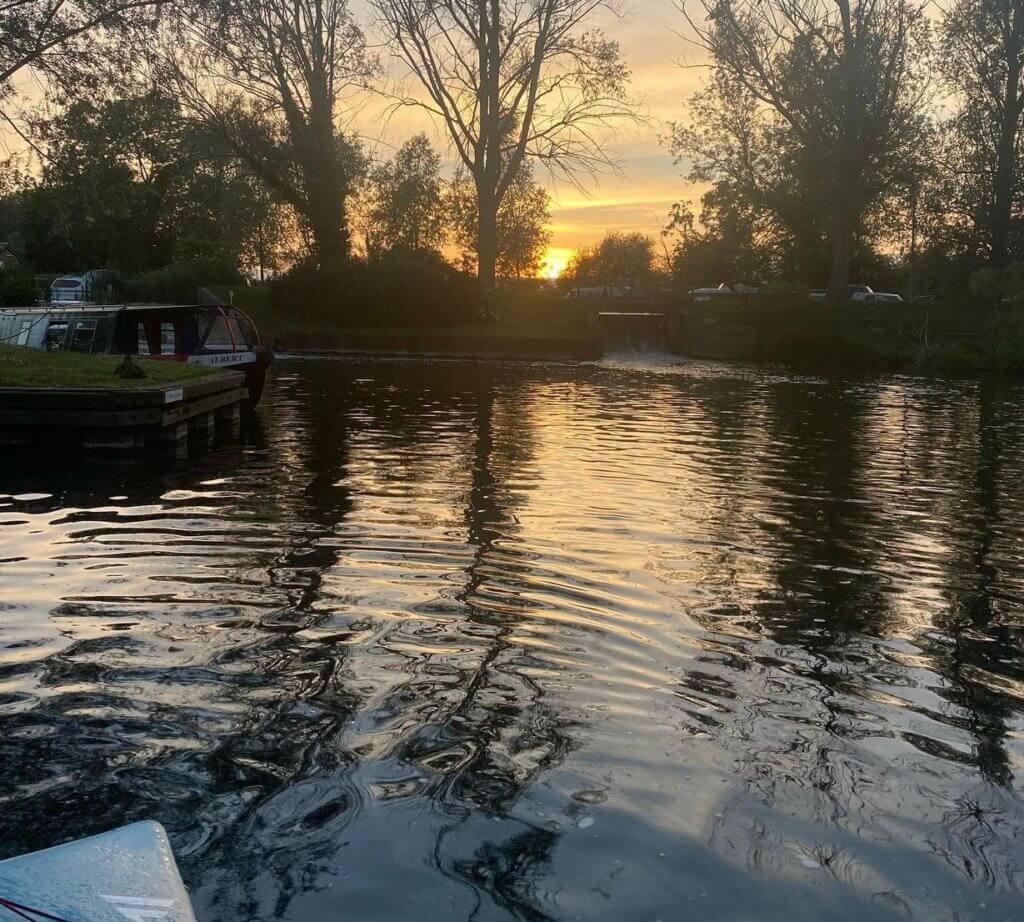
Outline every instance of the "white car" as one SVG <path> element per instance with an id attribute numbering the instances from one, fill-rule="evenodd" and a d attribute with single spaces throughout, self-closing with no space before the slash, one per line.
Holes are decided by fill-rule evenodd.
<path id="1" fill-rule="evenodd" d="M 734 296 L 755 295 L 760 294 L 760 287 L 753 283 L 742 281 L 722 282 L 717 288 L 696 288 L 689 293 L 696 302 L 706 302 L 717 298 Z"/>
<path id="2" fill-rule="evenodd" d="M 58 303 L 78 304 L 85 301 L 88 293 L 87 282 L 83 276 L 69 276 L 56 279 L 51 286 L 51 302 Z"/>
<path id="3" fill-rule="evenodd" d="M 851 284 L 848 288 L 848 300 L 852 302 L 877 302 L 900 303 L 904 300 L 899 294 L 888 292 L 876 292 L 869 285 Z M 828 296 L 827 290 L 811 290 L 810 295 L 810 301 L 822 301 L 827 300 Z"/>

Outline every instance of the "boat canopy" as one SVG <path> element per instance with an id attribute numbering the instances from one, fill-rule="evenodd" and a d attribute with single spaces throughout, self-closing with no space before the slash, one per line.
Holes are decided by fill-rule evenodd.
<path id="1" fill-rule="evenodd" d="M 50 351 L 68 350 L 90 353 L 110 353 L 181 358 L 198 355 L 250 351 L 260 345 L 260 337 L 251 319 L 242 311 L 230 305 L 165 305 L 137 304 L 114 306 L 65 306 L 55 304 L 43 307 L 0 310 L 0 342 L 46 349 Z"/>

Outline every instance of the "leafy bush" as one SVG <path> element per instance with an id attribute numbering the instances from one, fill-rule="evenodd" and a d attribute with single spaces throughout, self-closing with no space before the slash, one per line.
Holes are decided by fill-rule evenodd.
<path id="1" fill-rule="evenodd" d="M 1013 301 L 1019 301 L 1024 299 L 1024 263 L 1018 262 L 1013 262 L 1004 269 L 1002 274 L 1003 288 L 1003 296 Z"/>
<path id="2" fill-rule="evenodd" d="M 565 297 L 558 286 L 542 280 L 517 280 L 515 283 L 504 283 L 495 294 L 492 309 L 501 325 L 521 330 L 525 333 L 566 335 L 585 333 L 594 315 L 605 310 L 622 310 L 619 302 Z"/>
<path id="3" fill-rule="evenodd" d="M 449 326 L 476 321 L 482 312 L 482 301 L 476 280 L 454 268 L 435 253 L 395 252 L 368 262 L 354 261 L 333 272 L 318 270 L 306 265 L 299 266 L 272 283 L 271 304 L 276 312 L 289 314 L 304 321 L 315 320 L 329 325 L 375 327 L 420 326 Z"/>
<path id="4" fill-rule="evenodd" d="M 762 292 L 767 295 L 774 296 L 787 296 L 796 300 L 808 300 L 811 289 L 806 285 L 800 283 L 777 280 L 770 280 L 762 286 Z"/>
<path id="5" fill-rule="evenodd" d="M 33 274 L 22 270 L 8 270 L 0 272 L 0 307 L 13 307 L 32 306 L 40 296 L 40 289 Z"/>
<path id="6" fill-rule="evenodd" d="M 118 303 L 124 300 L 124 285 L 119 273 L 109 270 L 94 270 L 90 273 L 89 286 L 90 284 L 89 300 L 99 304 L 105 303 L 112 304 Z"/>
<path id="7" fill-rule="evenodd" d="M 1010 308 L 1001 312 L 999 317 L 989 332 L 989 338 L 992 344 L 998 370 L 1017 374 L 1024 372 L 1024 309 L 1018 301 Z"/>
<path id="8" fill-rule="evenodd" d="M 173 303 L 192 304 L 197 300 L 199 287 L 240 285 L 243 281 L 237 269 L 231 261 L 217 258 L 201 258 L 171 264 L 164 268 L 143 273 L 129 280 L 125 286 L 126 299 L 133 302 L 152 303 Z"/>
<path id="9" fill-rule="evenodd" d="M 993 305 L 1000 302 L 1003 291 L 1003 281 L 1001 272 L 997 269 L 991 268 L 983 268 L 971 273 L 968 285 L 970 295 L 975 300 L 985 305 Z"/>

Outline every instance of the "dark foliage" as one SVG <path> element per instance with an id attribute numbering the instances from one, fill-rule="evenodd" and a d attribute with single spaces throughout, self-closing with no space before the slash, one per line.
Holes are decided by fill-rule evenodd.
<path id="1" fill-rule="evenodd" d="M 32 273 L 20 270 L 8 271 L 0 272 L 0 307 L 13 307 L 30 306 L 41 296 L 40 287 Z"/>
<path id="2" fill-rule="evenodd" d="M 307 232 L 312 254 L 323 267 L 343 265 L 350 251 L 349 202 L 367 166 L 361 143 L 338 126 L 351 115 L 352 98 L 379 72 L 377 62 L 351 12 L 348 0 L 319 0 L 309 5 L 281 0 L 183 0 L 174 7 L 181 38 L 165 66 L 184 112 L 218 142 L 222 154 L 258 178 L 271 194 L 294 210 Z"/>
<path id="3" fill-rule="evenodd" d="M 229 260 L 214 258 L 201 258 L 172 264 L 163 268 L 144 273 L 129 280 L 125 285 L 124 295 L 129 302 L 191 304 L 197 301 L 199 287 L 228 286 L 242 284 L 242 279 L 233 263 Z"/>
<path id="4" fill-rule="evenodd" d="M 272 308 L 307 322 L 311 320 L 341 326 L 386 327 L 431 325 L 450 326 L 476 321 L 483 311 L 480 287 L 475 279 L 451 266 L 436 254 L 393 251 L 385 256 L 367 262 L 352 260 L 335 270 L 317 271 L 304 263 L 272 283 Z"/>
<path id="5" fill-rule="evenodd" d="M 205 258 L 229 259 L 242 266 L 258 263 L 257 252 L 279 237 L 276 207 L 254 179 L 223 159 L 204 132 L 182 116 L 177 101 L 157 88 L 108 98 L 75 100 L 50 119 L 36 123 L 35 132 L 46 157 L 42 175 L 0 200 L 0 221 L 11 225 L 27 259 L 40 271 L 71 272 L 103 265 L 129 274 L 158 269 L 178 261 Z"/>

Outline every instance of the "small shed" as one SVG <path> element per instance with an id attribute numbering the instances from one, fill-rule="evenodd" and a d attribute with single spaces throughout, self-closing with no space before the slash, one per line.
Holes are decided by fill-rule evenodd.
<path id="1" fill-rule="evenodd" d="M 0 272 L 12 270 L 16 268 L 19 264 L 19 258 L 7 242 L 0 242 Z"/>

